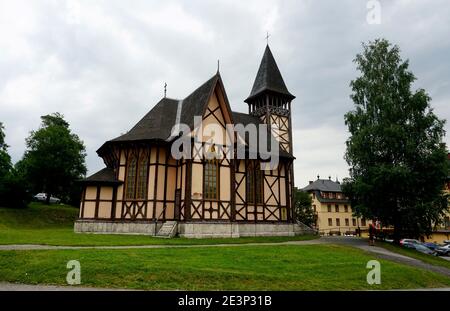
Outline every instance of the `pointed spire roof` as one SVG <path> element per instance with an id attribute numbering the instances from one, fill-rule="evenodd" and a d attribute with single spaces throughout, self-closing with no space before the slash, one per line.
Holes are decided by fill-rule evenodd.
<path id="1" fill-rule="evenodd" d="M 268 45 L 267 45 L 258 70 L 251 92 L 249 96 L 245 101 L 246 102 L 250 99 L 264 92 L 265 91 L 269 91 L 281 94 L 293 99 L 296 97 L 290 93 L 287 88 L 271 51 Z"/>

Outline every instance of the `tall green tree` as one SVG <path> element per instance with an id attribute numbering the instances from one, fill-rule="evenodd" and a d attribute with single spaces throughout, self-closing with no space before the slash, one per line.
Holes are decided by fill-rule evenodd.
<path id="1" fill-rule="evenodd" d="M 384 226 L 394 226 L 394 239 L 397 241 L 404 236 L 418 236 L 431 233 L 432 224 L 440 220 L 447 208 L 442 196 L 442 190 L 447 174 L 446 147 L 443 142 L 445 121 L 438 118 L 430 106 L 431 99 L 424 89 L 412 90 L 412 85 L 416 78 L 409 68 L 409 62 L 401 59 L 399 47 L 391 44 L 385 39 L 379 39 L 364 45 L 362 53 L 357 55 L 354 61 L 361 75 L 350 83 L 355 110 L 349 112 L 344 116 L 350 135 L 346 143 L 347 147 L 345 158 L 350 166 L 350 178 L 344 186 L 344 192 L 351 198 L 353 207 L 357 213 L 366 217 L 379 219 Z"/>
<path id="2" fill-rule="evenodd" d="M 52 194 L 67 199 L 75 186 L 75 182 L 86 174 L 85 156 L 86 158 L 85 147 L 83 143 L 76 134 L 72 133 L 69 127 L 69 123 L 65 121 L 63 115 L 57 113 L 41 117 L 42 123 L 40 127 L 37 131 L 32 131 L 26 141 L 27 149 L 21 162 L 17 165 L 29 181 L 34 192 L 43 192 L 47 193 L 47 205 Z"/>
<path id="3" fill-rule="evenodd" d="M 7 150 L 9 146 L 7 145 L 5 141 L 5 137 L 4 126 L 2 122 L 0 122 L 0 178 L 4 177 L 10 170 L 12 168 L 11 159 L 9 155 Z"/>
<path id="4" fill-rule="evenodd" d="M 316 220 L 316 216 L 314 211 L 312 207 L 312 200 L 310 196 L 307 192 L 294 188 L 294 205 L 295 213 L 297 220 L 310 227 L 314 226 Z"/>
<path id="5" fill-rule="evenodd" d="M 5 207 L 19 208 L 26 207 L 29 200 L 29 196 L 26 190 L 26 187 L 23 179 L 19 177 L 15 169 L 12 164 L 10 155 L 8 153 L 8 146 L 5 141 L 4 125 L 0 122 L 0 206 Z"/>

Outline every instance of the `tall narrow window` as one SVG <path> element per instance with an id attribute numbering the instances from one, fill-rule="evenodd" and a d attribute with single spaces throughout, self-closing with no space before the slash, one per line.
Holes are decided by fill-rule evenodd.
<path id="1" fill-rule="evenodd" d="M 215 158 L 210 160 L 206 160 L 206 162 L 204 166 L 204 182 L 203 180 L 204 188 L 204 198 L 207 199 L 218 199 L 218 189 L 217 185 L 218 179 L 218 162 Z"/>
<path id="2" fill-rule="evenodd" d="M 137 155 L 132 155 L 129 159 L 127 165 L 126 185 L 125 194 L 125 199 L 147 199 L 148 175 L 148 162 L 146 157 L 144 154 L 138 159 Z"/>
<path id="3" fill-rule="evenodd" d="M 251 161 L 248 167 L 247 178 L 247 202 L 250 203 L 263 204 L 263 171 L 261 170 L 259 162 Z"/>
<path id="4" fill-rule="evenodd" d="M 139 162 L 138 167 L 138 177 L 137 182 L 136 199 L 145 199 L 147 198 L 148 184 L 148 170 L 147 159 L 145 155 L 142 155 Z"/>
<path id="5" fill-rule="evenodd" d="M 137 158 L 134 154 L 128 162 L 127 168 L 126 185 L 125 199 L 134 199 L 135 192 L 136 178 Z"/>

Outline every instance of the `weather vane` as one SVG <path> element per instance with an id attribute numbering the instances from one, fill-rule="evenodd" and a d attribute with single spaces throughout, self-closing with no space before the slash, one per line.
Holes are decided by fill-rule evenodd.
<path id="1" fill-rule="evenodd" d="M 266 33 L 266 38 L 265 36 L 267 44 L 268 46 L 269 38 L 270 36 L 268 30 Z"/>
<path id="2" fill-rule="evenodd" d="M 164 98 L 166 98 L 167 87 L 167 83 L 165 83 L 164 86 Z"/>

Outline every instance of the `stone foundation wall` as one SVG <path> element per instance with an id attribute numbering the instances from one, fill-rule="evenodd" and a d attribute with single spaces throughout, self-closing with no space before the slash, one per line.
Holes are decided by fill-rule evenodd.
<path id="1" fill-rule="evenodd" d="M 189 238 L 233 238 L 244 237 L 267 236 L 293 236 L 311 233 L 306 230 L 302 229 L 299 225 L 290 223 L 237 223 L 203 222 L 180 222 L 178 225 L 178 232 L 179 236 Z M 94 220 L 76 220 L 74 227 L 74 231 L 78 233 L 128 234 L 155 235 L 155 224 L 152 222 L 125 222 Z"/>
<path id="2" fill-rule="evenodd" d="M 297 224 L 279 223 L 257 223 L 253 224 L 245 223 L 220 223 L 198 222 L 193 223 L 179 223 L 178 227 L 178 232 L 181 237 L 192 238 L 225 238 L 230 237 L 234 238 L 243 237 L 268 236 L 292 236 L 306 234 Z"/>
<path id="3" fill-rule="evenodd" d="M 83 233 L 124 234 L 153 235 L 155 235 L 155 224 L 152 222 L 118 222 L 114 221 L 92 220 L 77 220 L 74 225 L 74 231 L 77 233 Z"/>

